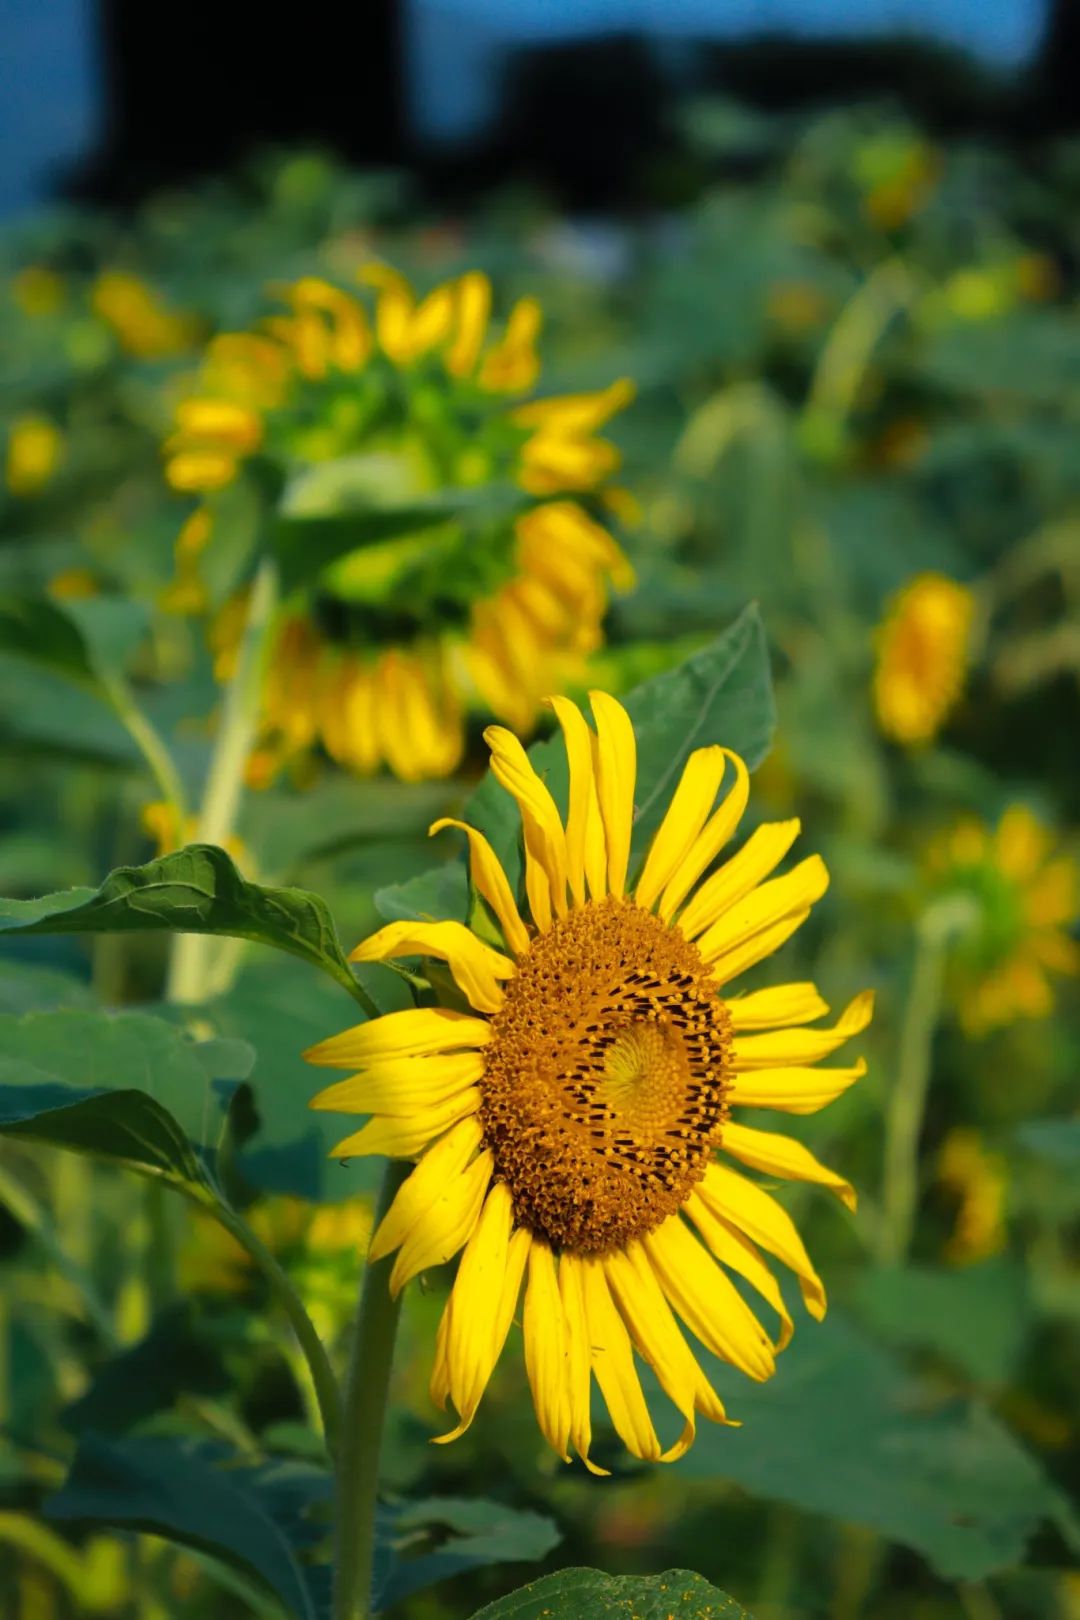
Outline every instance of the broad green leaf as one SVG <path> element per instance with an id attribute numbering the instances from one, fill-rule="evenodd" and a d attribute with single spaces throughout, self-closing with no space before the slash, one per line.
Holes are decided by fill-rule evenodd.
<path id="1" fill-rule="evenodd" d="M 1030 1121 L 1021 1126 L 1017 1134 L 1020 1142 L 1035 1155 L 1063 1168 L 1080 1164 L 1080 1118 L 1067 1118 Z"/>
<path id="2" fill-rule="evenodd" d="M 144 1420 L 170 1408 L 181 1394 L 220 1395 L 228 1393 L 229 1381 L 222 1356 L 209 1331 L 200 1329 L 199 1309 L 187 1300 L 170 1307 L 156 1318 L 145 1337 L 111 1357 L 96 1370 L 86 1392 L 66 1406 L 61 1415 L 64 1426 L 75 1435 L 90 1430 L 100 1434 L 122 1434 Z"/>
<path id="3" fill-rule="evenodd" d="M 50 1011 L 65 1007 L 89 1010 L 96 1006 L 95 998 L 89 984 L 62 969 L 41 963 L 5 959 L 0 966 L 0 1014 L 21 1014 L 36 1011 Z"/>
<path id="4" fill-rule="evenodd" d="M 186 1138 L 169 1114 L 142 1091 L 80 1092 L 28 1078 L 34 1073 L 27 1067 L 23 1083 L 0 1084 L 0 1133 L 90 1155 L 185 1187 L 201 1183 L 200 1168 Z M 0 1081 L 11 1074 L 7 1062 L 0 1064 Z"/>
<path id="5" fill-rule="evenodd" d="M 121 668 L 146 631 L 146 610 L 131 600 L 102 598 L 56 603 L 46 599 L 0 596 L 0 649 L 46 667 L 80 683 L 96 685 Z"/>
<path id="6" fill-rule="evenodd" d="M 876 1334 L 891 1344 L 920 1348 L 936 1353 L 979 1383 L 994 1384 L 1005 1382 L 1015 1365 L 1032 1322 L 1028 1280 L 1022 1264 L 1000 1256 L 976 1265 L 949 1268 L 920 1265 L 866 1271 L 859 1280 L 853 1303 L 859 1315 Z"/>
<path id="7" fill-rule="evenodd" d="M 456 797 L 454 783 L 403 783 L 387 777 L 361 781 L 345 777 L 328 777 L 313 787 L 299 792 L 277 787 L 249 797 L 244 809 L 241 834 L 258 851 L 262 868 L 269 873 L 285 874 L 303 860 L 343 850 L 358 843 L 425 833 L 429 824 L 446 810 Z"/>
<path id="8" fill-rule="evenodd" d="M 655 1576 L 612 1576 L 587 1568 L 571 1568 L 546 1576 L 478 1610 L 473 1620 L 553 1620 L 557 1617 L 575 1620 L 752 1620 L 749 1611 L 694 1572 L 674 1569 Z"/>
<path id="9" fill-rule="evenodd" d="M 802 1324 L 769 1383 L 755 1387 L 719 1367 L 715 1381 L 740 1429 L 701 1425 L 694 1447 L 676 1466 L 685 1477 L 729 1481 L 766 1500 L 774 1500 L 867 1527 L 922 1554 L 943 1578 L 977 1580 L 1019 1563 L 1030 1538 L 1044 1522 L 1052 1521 L 1073 1540 L 1078 1532 L 1060 1494 L 1002 1424 L 978 1403 L 935 1396 L 919 1388 L 895 1359 L 833 1313 L 822 1325 Z"/>
<path id="10" fill-rule="evenodd" d="M 555 1522 L 543 1515 L 482 1499 L 433 1498 L 396 1504 L 381 1509 L 377 1525 L 374 1601 L 379 1609 L 391 1606 L 424 1587 L 468 1570 L 496 1563 L 541 1560 L 561 1540 Z"/>
<path id="11" fill-rule="evenodd" d="M 266 944 L 302 958 L 324 970 L 355 997 L 362 1000 L 362 994 L 345 958 L 327 905 L 320 897 L 299 889 L 264 887 L 244 880 L 225 851 L 213 845 L 194 844 L 141 866 L 117 868 L 96 891 L 78 888 L 31 901 L 0 901 L 0 933 L 84 933 L 159 930 L 228 936 Z"/>
<path id="12" fill-rule="evenodd" d="M 46 1511 L 51 1518 L 87 1526 L 108 1526 L 152 1534 L 223 1559 L 276 1596 L 295 1620 L 319 1620 L 320 1603 L 302 1559 L 309 1548 L 321 1540 L 326 1529 L 318 1517 L 330 1495 L 330 1476 L 300 1463 L 243 1465 L 217 1447 L 173 1440 L 126 1437 L 116 1440 L 88 1432 L 81 1437 L 72 1467 L 61 1490 L 49 1500 Z"/>
<path id="13" fill-rule="evenodd" d="M 718 743 L 742 755 L 751 769 L 757 766 L 768 751 L 775 722 L 766 642 L 758 608 L 751 604 L 725 633 L 675 668 L 636 687 L 623 701 L 634 723 L 638 754 L 634 848 L 642 851 L 661 820 L 687 758 L 694 749 Z M 381 912 L 387 918 L 450 917 L 465 921 L 469 897 L 463 864 L 427 872 L 405 884 L 382 890 L 375 896 Z M 466 818 L 485 832 L 514 885 L 521 876 L 519 820 L 515 804 L 489 773 L 466 807 Z M 529 749 L 530 760 L 565 813 L 568 767 L 561 737 L 554 737 Z"/>

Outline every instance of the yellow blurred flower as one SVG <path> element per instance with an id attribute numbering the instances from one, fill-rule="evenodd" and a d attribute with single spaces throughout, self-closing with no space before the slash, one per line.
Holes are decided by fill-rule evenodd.
<path id="1" fill-rule="evenodd" d="M 970 655 L 975 603 L 971 590 L 940 574 L 929 572 L 914 577 L 895 597 L 877 634 L 877 660 L 872 689 L 877 720 L 882 733 L 892 740 L 910 746 L 927 743 L 937 734 L 960 695 Z"/>
<path id="2" fill-rule="evenodd" d="M 231 489 L 252 468 L 252 487 L 279 489 L 286 517 L 329 518 L 381 509 L 403 513 L 402 528 L 338 556 L 284 605 L 269 662 L 257 772 L 259 779 L 318 744 L 345 767 L 367 774 L 384 765 L 406 780 L 452 773 L 463 752 L 465 710 L 474 703 L 523 730 L 533 726 L 543 694 L 581 676 L 586 658 L 599 644 L 610 587 L 627 588 L 634 576 L 603 519 L 633 512 L 631 496 L 609 484 L 620 455 L 598 431 L 634 394 L 627 380 L 592 393 L 530 399 L 539 374 L 540 306 L 531 298 L 519 299 L 500 328 L 492 320 L 492 289 L 486 276 L 471 271 L 418 298 L 403 275 L 375 263 L 360 271 L 360 295 L 311 276 L 279 290 L 286 312 L 268 318 L 259 331 L 219 335 L 209 344 L 194 392 L 180 403 L 165 451 L 165 475 L 174 489 L 202 498 L 178 545 L 176 583 L 180 602 L 196 602 L 197 554 Z M 218 611 L 210 631 L 219 677 L 228 677 L 244 622 L 244 600 L 235 598 Z M 510 490 L 500 505 L 485 510 L 481 492 L 492 485 Z M 425 510 L 456 491 L 444 517 L 425 519 Z M 460 492 L 479 491 L 476 513 Z"/>
<path id="3" fill-rule="evenodd" d="M 27 266 L 15 276 L 12 283 L 12 295 L 20 310 L 30 318 L 42 318 L 58 313 L 62 308 L 66 299 L 66 285 L 62 276 L 46 266 Z"/>
<path id="4" fill-rule="evenodd" d="M 99 276 L 91 290 L 91 303 L 94 310 L 111 329 L 124 351 L 136 357 L 146 359 L 168 358 L 188 351 L 198 337 L 198 322 L 189 314 L 170 309 L 158 292 L 139 277 L 125 271 L 107 270 Z"/>
<path id="5" fill-rule="evenodd" d="M 855 177 L 863 192 L 863 211 L 878 228 L 887 231 L 899 229 L 925 206 L 938 182 L 942 167 L 940 154 L 925 141 L 904 131 L 889 131 L 864 142 L 855 157 Z"/>
<path id="6" fill-rule="evenodd" d="M 159 858 L 171 853 L 196 839 L 198 830 L 198 819 L 195 815 L 180 816 L 172 805 L 164 800 L 155 800 L 143 805 L 140 814 L 140 822 L 143 830 L 156 846 L 155 854 Z M 251 862 L 247 847 L 240 838 L 232 837 L 226 840 L 224 847 L 238 865 L 250 870 Z"/>
<path id="7" fill-rule="evenodd" d="M 1070 855 L 1055 852 L 1053 834 L 1026 806 L 1014 804 L 1005 811 L 994 831 L 974 819 L 963 820 L 931 848 L 928 861 L 930 878 L 936 894 L 965 896 L 972 904 L 973 924 L 953 948 L 950 970 L 951 983 L 962 1024 L 969 1033 L 979 1035 L 1024 1017 L 1046 1017 L 1055 1007 L 1051 975 L 1080 975 L 1080 947 L 1069 932 L 1080 918 L 1080 867 Z"/>
<path id="8" fill-rule="evenodd" d="M 16 418 L 9 429 L 6 454 L 5 477 L 8 490 L 14 495 L 23 498 L 31 498 L 39 494 L 52 480 L 63 456 L 64 440 L 60 429 L 47 417 L 33 412 Z"/>
<path id="9" fill-rule="evenodd" d="M 48 594 L 56 600 L 62 601 L 84 599 L 96 596 L 100 589 L 99 580 L 90 568 L 74 566 L 55 575 L 48 584 Z"/>
<path id="10" fill-rule="evenodd" d="M 987 1150 L 978 1130 L 958 1127 L 950 1132 L 941 1146 L 938 1159 L 938 1179 L 959 1201 L 954 1226 L 945 1250 L 946 1258 L 957 1264 L 975 1263 L 1001 1251 L 1006 1241 L 1004 1214 L 1008 1183 L 1007 1168 L 1003 1157 Z"/>

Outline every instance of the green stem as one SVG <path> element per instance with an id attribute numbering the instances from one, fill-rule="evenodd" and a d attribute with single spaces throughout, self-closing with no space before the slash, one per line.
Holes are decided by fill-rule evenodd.
<path id="1" fill-rule="evenodd" d="M 138 747 L 158 789 L 181 825 L 187 814 L 186 794 L 178 771 L 169 749 L 154 726 L 136 703 L 127 683 L 113 674 L 103 684 L 105 694 L 112 709 Z"/>
<path id="2" fill-rule="evenodd" d="M 97 1293 L 92 1281 L 79 1264 L 62 1248 L 46 1212 L 34 1197 L 4 1166 L 0 1164 L 0 1203 L 5 1204 L 19 1223 L 40 1245 L 61 1275 L 77 1294 L 89 1322 L 106 1345 L 112 1347 L 116 1344 L 115 1329 L 109 1312 Z"/>
<path id="3" fill-rule="evenodd" d="M 365 1266 L 343 1395 L 342 1430 L 337 1473 L 333 1620 L 367 1620 L 371 1613 L 375 1519 L 379 1461 L 400 1302 L 389 1293 L 390 1256 Z M 375 1214 L 376 1229 L 410 1170 L 408 1163 L 388 1162 Z"/>
<path id="4" fill-rule="evenodd" d="M 297 1291 L 272 1252 L 229 1205 L 213 1199 L 199 1200 L 200 1205 L 208 1209 L 252 1259 L 265 1277 L 289 1321 L 311 1373 L 328 1450 L 333 1458 L 337 1451 L 341 1426 L 341 1404 L 338 1384 L 325 1349 Z"/>
<path id="5" fill-rule="evenodd" d="M 220 726 L 208 772 L 196 833 L 199 842 L 225 846 L 233 830 L 242 795 L 245 773 L 259 725 L 264 667 L 277 597 L 277 569 L 272 559 L 264 558 L 256 573 L 249 598 L 247 619 L 239 650 L 236 671 L 225 693 Z M 169 1001 L 195 1004 L 205 997 L 212 945 L 208 935 L 179 935 L 174 939 L 166 990 Z"/>
<path id="6" fill-rule="evenodd" d="M 878 1244 L 878 1259 L 885 1264 L 901 1264 L 906 1260 L 913 1236 L 918 1197 L 918 1156 L 932 1067 L 932 1046 L 940 1015 L 945 963 L 949 941 L 970 924 L 970 903 L 964 898 L 941 901 L 922 916 L 917 931 L 914 965 L 902 1023 L 896 1081 L 889 1094 L 885 1125 L 884 1169 Z"/>

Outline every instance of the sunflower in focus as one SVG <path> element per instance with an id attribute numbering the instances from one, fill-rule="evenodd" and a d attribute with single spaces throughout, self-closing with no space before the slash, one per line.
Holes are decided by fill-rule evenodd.
<path id="1" fill-rule="evenodd" d="M 1071 856 L 1055 851 L 1053 834 L 1026 806 L 1009 806 L 993 831 L 975 819 L 965 819 L 931 847 L 928 859 L 929 876 L 936 896 L 963 896 L 971 903 L 972 923 L 953 947 L 950 971 L 961 1022 L 969 1034 L 980 1035 L 1025 1017 L 1046 1017 L 1054 1010 L 1053 975 L 1080 975 L 1080 946 L 1070 933 L 1080 919 L 1080 868 Z"/>
<path id="2" fill-rule="evenodd" d="M 690 1447 L 698 1414 L 720 1423 L 729 1421 L 678 1321 L 709 1351 L 759 1381 L 768 1378 L 794 1327 L 767 1257 L 792 1269 L 811 1315 L 824 1315 L 825 1292 L 790 1215 L 743 1167 L 767 1176 L 822 1184 L 853 1209 L 853 1188 L 794 1139 L 735 1121 L 743 1106 L 809 1114 L 829 1103 L 863 1074 L 865 1064 L 820 1068 L 817 1064 L 868 1025 L 873 998 L 859 995 L 831 1028 L 807 1027 L 829 1011 L 813 985 L 800 982 L 738 994 L 733 984 L 795 933 L 828 883 L 817 855 L 773 877 L 800 829 L 795 820 L 762 825 L 719 868 L 709 871 L 736 831 L 749 797 L 743 760 L 719 746 L 696 750 L 630 884 L 637 744 L 628 714 L 612 697 L 595 691 L 591 697 L 595 729 L 566 698 L 551 699 L 565 742 L 570 776 L 566 820 L 514 735 L 497 725 L 487 729 L 493 775 L 518 805 L 524 841 L 524 908 L 484 835 L 464 822 L 442 821 L 467 835 L 478 932 L 458 922 L 391 922 L 352 954 L 363 963 L 419 955 L 447 964 L 464 1004 L 393 1012 L 328 1039 L 305 1054 L 312 1063 L 356 1071 L 314 1098 L 316 1108 L 373 1115 L 334 1152 L 419 1158 L 373 1237 L 372 1259 L 396 1253 L 389 1285 L 395 1294 L 418 1273 L 463 1252 L 437 1337 L 431 1396 L 458 1414 L 449 1441 L 469 1427 L 506 1339 L 524 1287 L 523 1355 L 541 1432 L 563 1461 L 574 1448 L 590 1469 L 590 1379 L 595 1377 L 621 1441 L 639 1459 L 673 1461 Z M 638 1353 L 684 1420 L 679 1438 L 666 1449 L 657 1436 L 634 1362 Z M 729 1275 L 747 1282 L 777 1317 L 771 1338 Z"/>
<path id="3" fill-rule="evenodd" d="M 342 545 L 283 606 L 265 692 L 261 759 L 272 769 L 319 744 L 340 764 L 365 774 L 385 765 L 405 780 L 453 772 L 462 755 L 465 711 L 473 704 L 524 731 L 534 723 L 543 693 L 581 677 L 586 656 L 599 646 L 610 586 L 629 587 L 633 574 L 605 523 L 620 494 L 608 487 L 620 456 L 598 431 L 633 395 L 626 380 L 594 393 L 536 399 L 541 312 L 534 299 L 522 298 L 498 326 L 493 322 L 491 283 L 479 272 L 469 272 L 418 299 L 403 277 L 385 265 L 368 265 L 358 294 L 309 276 L 281 290 L 285 310 L 254 331 L 219 335 L 209 346 L 195 392 L 177 406 L 176 430 L 166 445 L 166 475 L 173 488 L 199 498 L 178 545 L 175 601 L 198 606 L 200 571 L 229 525 L 229 502 L 246 486 L 290 525 L 336 525 Z M 228 675 L 243 618 L 243 600 L 235 597 L 217 617 L 212 634 L 220 675 Z"/>
<path id="4" fill-rule="evenodd" d="M 885 736 L 908 747 L 926 744 L 935 737 L 959 698 L 970 656 L 976 602 L 970 590 L 940 574 L 929 572 L 914 577 L 894 598 L 877 636 L 877 660 L 873 685 L 874 706 L 879 726 Z"/>

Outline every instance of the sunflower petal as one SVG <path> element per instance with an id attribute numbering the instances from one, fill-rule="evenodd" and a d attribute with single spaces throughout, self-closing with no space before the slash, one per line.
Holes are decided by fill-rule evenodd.
<path id="1" fill-rule="evenodd" d="M 796 913 L 806 910 L 823 895 L 828 885 L 828 873 L 820 856 L 813 855 L 800 862 L 791 872 L 762 884 L 729 910 L 696 942 L 705 962 L 712 964 L 734 952 L 758 934 Z"/>
<path id="2" fill-rule="evenodd" d="M 756 1247 L 745 1235 L 718 1218 L 697 1193 L 692 1192 L 683 1207 L 699 1234 L 717 1260 L 749 1282 L 780 1318 L 781 1325 L 775 1348 L 778 1354 L 786 1347 L 793 1335 L 794 1325 L 776 1280 Z"/>
<path id="3" fill-rule="evenodd" d="M 708 820 L 679 863 L 664 889 L 657 912 L 664 921 L 669 922 L 692 888 L 736 830 L 748 803 L 749 795 L 749 774 L 742 758 L 728 750 L 723 751 L 735 770 L 735 780 L 719 806 Z"/>
<path id="4" fill-rule="evenodd" d="M 575 903 L 580 907 L 586 903 L 586 881 L 593 899 L 603 898 L 607 891 L 606 852 L 599 811 L 593 762 L 593 735 L 584 717 L 575 704 L 562 697 L 553 697 L 548 700 L 557 717 L 564 737 L 569 769 L 569 805 L 566 828 L 568 878 Z"/>
<path id="5" fill-rule="evenodd" d="M 812 983 L 803 982 L 772 987 L 728 1000 L 727 1005 L 734 1031 L 766 1030 L 807 1023 L 828 1014 L 829 1007 Z"/>
<path id="6" fill-rule="evenodd" d="M 810 907 L 782 918 L 771 926 L 753 934 L 741 944 L 723 954 L 712 963 L 712 979 L 721 985 L 740 975 L 750 967 L 776 952 L 787 939 L 800 928 L 810 915 Z"/>
<path id="7" fill-rule="evenodd" d="M 733 1056 L 735 1070 L 808 1065 L 828 1056 L 853 1036 L 866 1028 L 873 1016 L 874 994 L 868 991 L 856 996 L 842 1014 L 833 1029 L 813 1029 L 796 1026 L 737 1038 L 734 1043 Z"/>
<path id="8" fill-rule="evenodd" d="M 567 1352 L 566 1375 L 570 1441 L 591 1473 L 605 1476 L 609 1472 L 592 1463 L 589 1457 L 591 1442 L 589 1329 L 584 1296 L 583 1262 L 573 1254 L 565 1253 L 559 1259 L 559 1285 L 565 1319 Z"/>
<path id="9" fill-rule="evenodd" d="M 634 1362 L 630 1339 L 612 1300 L 601 1260 L 589 1259 L 581 1262 L 585 1307 L 592 1367 L 616 1431 L 631 1454 L 646 1461 L 660 1461 L 662 1449 L 651 1420 Z"/>
<path id="10" fill-rule="evenodd" d="M 401 1246 L 450 1184 L 460 1178 L 472 1156 L 480 1147 L 482 1132 L 478 1119 L 474 1114 L 463 1120 L 449 1131 L 427 1151 L 399 1190 L 372 1238 L 368 1258 L 369 1263 L 379 1260 Z"/>
<path id="11" fill-rule="evenodd" d="M 430 825 L 428 836 L 432 836 L 450 826 L 465 833 L 469 842 L 470 881 L 477 892 L 493 911 L 508 947 L 518 957 L 528 950 L 530 941 L 504 870 L 489 842 L 481 832 L 462 821 L 451 818 L 441 818 Z"/>
<path id="12" fill-rule="evenodd" d="M 478 1084 L 484 1073 L 484 1059 L 480 1053 L 464 1052 L 377 1060 L 367 1069 L 323 1089 L 311 1099 L 309 1106 L 314 1110 L 360 1114 L 411 1115 L 417 1110 L 437 1107 L 466 1088 Z"/>
<path id="13" fill-rule="evenodd" d="M 365 1066 L 375 1059 L 385 1057 L 402 1057 L 485 1046 L 492 1038 L 491 1023 L 454 1010 L 437 1008 L 412 1008 L 385 1014 L 318 1043 L 303 1054 L 305 1060 L 315 1065 L 349 1069 Z"/>
<path id="14" fill-rule="evenodd" d="M 680 862 L 699 835 L 712 809 L 726 768 L 724 751 L 715 745 L 693 751 L 686 762 L 678 785 L 662 821 L 652 840 L 635 893 L 636 903 L 646 909 L 650 909 L 670 879 Z"/>
<path id="15" fill-rule="evenodd" d="M 807 1114 L 815 1112 L 828 1105 L 866 1074 L 866 1062 L 860 1059 L 856 1064 L 843 1068 L 797 1067 L 747 1071 L 733 1075 L 728 1100 L 735 1106 L 773 1109 L 794 1114 Z"/>
<path id="16" fill-rule="evenodd" d="M 529 1267 L 523 1319 L 524 1350 L 526 1367 L 539 1427 L 549 1445 L 564 1462 L 569 1462 L 569 1439 L 570 1417 L 567 1384 L 568 1345 L 566 1324 L 554 1256 L 546 1244 L 534 1238 L 529 1253 Z"/>
<path id="17" fill-rule="evenodd" d="M 601 691 L 590 691 L 589 695 L 597 728 L 594 755 L 597 794 L 607 847 L 608 881 L 611 894 L 621 897 L 624 893 L 631 841 L 636 773 L 636 740 L 630 719 L 624 708 L 613 698 Z"/>
<path id="18" fill-rule="evenodd" d="M 456 1093 L 446 1101 L 436 1106 L 413 1112 L 405 1117 L 376 1116 L 359 1131 L 339 1141 L 329 1156 L 340 1159 L 378 1154 L 390 1157 L 412 1157 L 423 1151 L 432 1140 L 461 1119 L 475 1112 L 479 1106 L 480 1094 L 478 1087 L 469 1087 Z"/>
<path id="19" fill-rule="evenodd" d="M 800 830 L 800 821 L 794 820 L 766 824 L 756 829 L 740 850 L 700 886 L 678 918 L 678 928 L 689 939 L 693 939 L 716 925 L 733 906 L 748 895 L 772 873 L 791 847 Z"/>
<path id="20" fill-rule="evenodd" d="M 832 1191 L 849 1210 L 855 1211 L 857 1199 L 851 1183 L 826 1167 L 801 1143 L 780 1133 L 767 1132 L 728 1121 L 723 1128 L 721 1146 L 724 1151 L 756 1170 L 788 1179 L 820 1184 Z"/>
<path id="21" fill-rule="evenodd" d="M 740 1174 L 714 1161 L 698 1188 L 699 1195 L 716 1215 L 743 1232 L 756 1244 L 779 1259 L 796 1274 L 807 1310 L 819 1321 L 826 1311 L 825 1291 L 790 1216 L 774 1198 L 763 1189 Z"/>
<path id="22" fill-rule="evenodd" d="M 756 1381 L 766 1380 L 775 1369 L 773 1349 L 767 1334 L 728 1278 L 676 1212 L 642 1240 L 662 1289 L 673 1309 L 700 1340 L 714 1354 L 736 1366 Z"/>
<path id="23" fill-rule="evenodd" d="M 355 949 L 349 957 L 352 962 L 383 962 L 391 959 L 416 955 L 435 957 L 446 962 L 455 981 L 472 1006 L 479 1011 L 494 1013 L 503 1005 L 504 994 L 499 981 L 511 978 L 517 970 L 509 959 L 481 941 L 464 925 L 456 921 L 418 922 L 397 921 L 387 924 Z"/>
<path id="24" fill-rule="evenodd" d="M 521 816 L 526 855 L 526 886 L 532 915 L 540 930 L 545 931 L 552 925 L 552 906 L 559 916 L 566 914 L 567 851 L 565 834 L 558 810 L 550 793 L 533 768 L 522 745 L 512 733 L 500 726 L 491 726 L 483 733 L 491 751 L 491 770 L 497 781 L 517 802 Z"/>
<path id="25" fill-rule="evenodd" d="M 390 1291 L 395 1297 L 407 1283 L 422 1271 L 449 1261 L 470 1238 L 477 1224 L 491 1182 L 493 1159 L 490 1151 L 484 1151 L 461 1173 L 445 1180 L 441 1191 L 406 1237 L 398 1251 L 389 1281 Z"/>
<path id="26" fill-rule="evenodd" d="M 462 377 L 471 374 L 475 368 L 485 337 L 490 316 L 492 290 L 489 278 L 481 272 L 471 271 L 461 276 L 457 286 L 458 308 L 458 322 L 457 331 L 446 352 L 445 365 L 452 376 Z"/>

